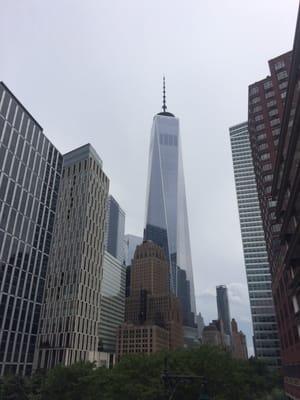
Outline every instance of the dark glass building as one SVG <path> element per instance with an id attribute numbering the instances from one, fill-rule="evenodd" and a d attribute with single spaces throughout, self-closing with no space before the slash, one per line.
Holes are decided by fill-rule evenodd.
<path id="1" fill-rule="evenodd" d="M 107 208 L 105 228 L 105 250 L 114 257 L 123 263 L 124 259 L 124 240 L 125 218 L 125 214 L 119 204 L 112 195 L 109 195 L 107 203 Z"/>
<path id="2" fill-rule="evenodd" d="M 62 167 L 62 156 L 43 133 L 43 129 L 1 81 L 0 86 L 0 374 L 15 373 L 23 375 L 31 373 L 43 295 L 59 186 Z"/>

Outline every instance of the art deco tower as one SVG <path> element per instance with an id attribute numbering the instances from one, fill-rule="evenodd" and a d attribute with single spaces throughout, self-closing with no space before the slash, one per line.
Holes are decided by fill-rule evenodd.
<path id="1" fill-rule="evenodd" d="M 154 116 L 151 134 L 146 205 L 146 221 L 144 235 L 144 240 L 151 240 L 163 248 L 167 259 L 170 265 L 170 286 L 172 290 L 181 301 L 183 313 L 183 325 L 194 326 L 194 315 L 196 311 L 195 303 L 192 265 L 189 232 L 183 168 L 179 130 L 179 119 L 167 110 L 165 96 L 165 78 L 163 84 L 163 111 Z"/>

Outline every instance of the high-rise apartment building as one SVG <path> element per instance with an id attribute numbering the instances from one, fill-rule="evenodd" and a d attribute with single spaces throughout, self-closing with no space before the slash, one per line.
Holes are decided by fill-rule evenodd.
<path id="1" fill-rule="evenodd" d="M 107 208 L 105 230 L 105 250 L 114 257 L 123 263 L 124 259 L 124 241 L 125 219 L 125 213 L 122 209 L 119 204 L 112 195 L 109 195 L 107 203 Z"/>
<path id="2" fill-rule="evenodd" d="M 250 302 L 251 313 L 252 317 L 254 348 L 256 357 L 265 361 L 272 366 L 276 366 L 280 365 L 280 356 L 278 334 L 273 300 L 271 286 L 271 276 L 264 233 L 257 188 L 247 122 L 230 127 L 230 135 L 232 154 L 234 174 L 239 214 L 244 257 Z"/>
<path id="3" fill-rule="evenodd" d="M 219 320 L 222 320 L 224 329 L 224 333 L 229 337 L 230 340 L 231 334 L 231 321 L 229 303 L 227 287 L 225 285 L 221 285 L 216 287 L 217 303 L 218 316 Z"/>
<path id="4" fill-rule="evenodd" d="M 64 155 L 63 160 L 63 172 L 59 192 L 57 211 L 55 220 L 53 237 L 46 280 L 46 289 L 42 308 L 39 334 L 35 359 L 35 368 L 50 368 L 58 364 L 68 365 L 80 361 L 94 361 L 99 364 L 100 360 L 99 326 L 100 320 L 100 291 L 104 250 L 104 232 L 109 181 L 103 171 L 101 160 L 91 145 L 87 144 Z"/>
<path id="5" fill-rule="evenodd" d="M 0 86 L 0 375 L 10 373 L 23 375 L 31 373 L 45 283 L 45 279 L 48 263 L 60 179 L 62 167 L 62 156 L 43 133 L 43 129 L 5 85 L 1 81 Z"/>
<path id="6" fill-rule="evenodd" d="M 248 126 L 258 193 L 268 255 L 271 269 L 274 269 L 274 260 L 279 250 L 279 234 L 280 226 L 275 218 L 275 203 L 272 199 L 271 190 L 280 130 L 280 125 L 282 117 L 288 82 L 288 78 L 291 59 L 291 51 L 269 61 L 270 75 L 263 79 L 250 85 L 249 86 L 248 117 Z"/>
<path id="7" fill-rule="evenodd" d="M 195 314 L 196 310 L 194 290 L 192 262 L 190 244 L 187 209 L 183 168 L 179 128 L 179 119 L 167 110 L 164 91 L 163 111 L 154 116 L 151 134 L 146 205 L 146 221 L 144 235 L 145 240 L 151 240 L 163 248 L 166 258 L 170 265 L 170 285 L 171 289 L 181 301 L 184 325 L 193 327 L 195 323 Z M 196 327 L 194 336 L 197 337 Z"/>
<path id="8" fill-rule="evenodd" d="M 181 309 L 179 300 L 174 294 L 170 292 L 169 281 L 169 264 L 166 259 L 162 248 L 150 241 L 145 241 L 143 244 L 138 246 L 136 250 L 131 269 L 131 275 L 130 296 L 126 298 L 125 317 L 125 323 L 120 326 L 118 331 L 117 354 L 118 359 L 125 354 L 130 353 L 151 353 L 163 349 L 174 349 L 183 347 L 183 335 Z"/>
<path id="9" fill-rule="evenodd" d="M 289 72 L 289 79 L 284 111 L 281 120 L 281 128 L 277 150 L 277 156 L 274 171 L 272 192 L 275 205 L 275 222 L 280 228 L 279 234 L 280 244 L 279 250 L 274 263 L 272 278 L 273 282 L 273 292 L 276 310 L 281 346 L 281 352 L 284 380 L 286 393 L 290 399 L 300 399 L 300 250 L 299 246 L 300 240 L 300 162 L 300 74 L 300 12 L 299 10 L 296 28 L 291 64 Z M 279 71 L 284 70 L 283 62 Z"/>

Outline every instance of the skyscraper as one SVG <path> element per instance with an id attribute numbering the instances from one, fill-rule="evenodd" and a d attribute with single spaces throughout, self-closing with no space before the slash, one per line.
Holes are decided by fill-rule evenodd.
<path id="1" fill-rule="evenodd" d="M 8 373 L 14 373 L 22 375 L 31 373 L 32 366 L 44 289 L 58 193 L 62 167 L 62 156 L 45 136 L 42 128 L 4 84 L 1 81 L 0 86 L 0 375 Z"/>
<path id="2" fill-rule="evenodd" d="M 179 119 L 167 110 L 165 99 L 165 86 L 164 84 L 163 103 L 163 111 L 154 116 L 153 121 L 150 144 L 146 206 L 146 221 L 144 233 L 144 238 L 154 242 L 163 248 L 167 259 L 170 265 L 170 286 L 172 290 L 179 298 L 182 304 L 184 325 L 194 326 L 194 316 L 196 311 L 194 291 L 193 274 L 190 244 L 187 209 L 179 129 Z"/>
<path id="3" fill-rule="evenodd" d="M 125 213 L 122 209 L 119 204 L 112 195 L 109 195 L 107 203 L 107 208 L 105 228 L 105 250 L 114 257 L 118 259 L 122 264 L 124 260 L 124 241 L 125 219 Z"/>
<path id="4" fill-rule="evenodd" d="M 99 329 L 100 347 L 101 351 L 110 354 L 109 360 L 113 360 L 116 346 L 117 327 L 124 322 L 125 308 L 125 291 L 126 269 L 124 262 L 124 242 L 125 214 L 116 200 L 111 195 L 108 197 L 105 230 L 105 249 L 103 264 L 103 275 L 101 284 L 100 319 Z"/>
<path id="5" fill-rule="evenodd" d="M 100 321 L 100 291 L 104 250 L 104 232 L 109 181 L 102 169 L 102 162 L 98 155 L 91 145 L 87 144 L 64 155 L 63 160 L 63 174 L 60 185 L 57 212 L 46 280 L 46 290 L 41 315 L 40 327 L 35 360 L 35 368 L 51 368 L 58 364 L 68 365 L 80 361 L 95 361 L 99 366 L 100 362 L 99 325 Z"/>
<path id="6" fill-rule="evenodd" d="M 120 326 L 118 331 L 117 354 L 118 360 L 123 355 L 129 353 L 150 353 L 165 349 L 169 349 L 173 350 L 178 348 L 183 347 L 183 337 L 181 309 L 179 300 L 174 294 L 170 292 L 169 279 L 169 264 L 166 260 L 164 252 L 162 248 L 150 241 L 145 241 L 136 248 L 135 255 L 132 263 L 130 291 L 130 296 L 126 298 L 125 323 Z"/>
<path id="7" fill-rule="evenodd" d="M 223 285 L 221 285 L 216 287 L 217 301 L 218 318 L 223 322 L 224 333 L 230 337 L 231 337 L 231 321 L 229 304 L 227 287 Z"/>
<path id="8" fill-rule="evenodd" d="M 249 295 L 254 337 L 253 336 L 255 355 L 260 359 L 264 360 L 271 366 L 278 366 L 280 363 L 280 357 L 279 344 L 276 320 L 271 287 L 271 276 L 267 253 L 261 213 L 260 211 L 258 194 L 252 156 L 247 122 L 245 122 L 230 128 L 230 135 L 234 173 L 242 239 L 244 256 Z"/>

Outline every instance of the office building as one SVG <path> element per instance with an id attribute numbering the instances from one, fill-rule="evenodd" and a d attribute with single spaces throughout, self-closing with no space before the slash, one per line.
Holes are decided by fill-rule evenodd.
<path id="1" fill-rule="evenodd" d="M 126 271 L 124 265 L 121 264 L 119 260 L 112 256 L 105 250 L 103 265 L 103 275 L 101 285 L 100 326 L 99 327 L 100 347 L 101 351 L 112 355 L 113 358 L 116 348 L 116 338 L 118 326 L 124 322 L 125 312 L 125 287 Z"/>
<path id="2" fill-rule="evenodd" d="M 247 122 L 230 127 L 230 135 L 234 174 L 237 198 L 245 265 L 248 287 L 253 328 L 253 336 L 255 355 L 259 359 L 263 360 L 273 367 L 280 365 L 280 354 L 277 327 L 274 306 L 271 287 L 271 275 L 267 252 L 261 213 L 260 208 L 249 135 Z"/>
<path id="3" fill-rule="evenodd" d="M 277 151 L 277 156 L 274 170 L 273 185 L 272 189 L 273 199 L 276 203 L 275 208 L 275 222 L 280 228 L 279 234 L 280 246 L 274 265 L 272 278 L 273 282 L 273 292 L 277 316 L 278 326 L 281 343 L 281 350 L 282 366 L 286 393 L 289 399 L 300 399 L 300 393 L 300 260 L 300 251 L 299 247 L 300 237 L 300 207 L 300 176 L 299 159 L 300 137 L 300 99 L 299 95 L 300 79 L 299 73 L 300 67 L 300 13 L 299 11 L 296 29 L 291 64 L 289 72 L 289 79 L 284 111 L 281 120 L 281 129 Z"/>
<path id="4" fill-rule="evenodd" d="M 117 327 L 124 322 L 125 310 L 125 296 L 126 268 L 124 264 L 124 240 L 125 214 L 114 198 L 110 195 L 108 198 L 108 206 L 106 218 L 105 233 L 105 246 L 106 250 L 104 254 L 103 269 L 103 275 L 101 285 L 100 324 L 99 327 L 100 347 L 103 352 L 111 354 L 111 359 L 114 355 L 116 346 Z"/>
<path id="5" fill-rule="evenodd" d="M 225 285 L 221 285 L 216 287 L 217 301 L 218 319 L 223 321 L 224 333 L 230 337 L 231 335 L 231 321 L 229 304 L 227 287 Z"/>
<path id="6" fill-rule="evenodd" d="M 195 324 L 195 312 L 196 312 L 191 254 L 185 188 L 179 128 L 179 119 L 167 110 L 165 99 L 165 88 L 164 86 L 163 105 L 163 111 L 154 116 L 151 134 L 149 159 L 146 204 L 146 221 L 144 233 L 144 238 L 152 241 L 163 248 L 166 258 L 170 265 L 170 286 L 172 291 L 181 301 L 184 325 L 195 328 L 195 338 L 197 338 L 197 332 Z"/>
<path id="7" fill-rule="evenodd" d="M 58 191 L 62 167 L 62 156 L 43 133 L 43 129 L 5 85 L 1 81 L 0 86 L 0 375 L 9 373 L 14 374 L 27 375 L 31 373 L 43 295 L 56 207 Z"/>
<path id="8" fill-rule="evenodd" d="M 150 241 L 145 241 L 143 244 L 138 246 L 132 263 L 131 276 L 130 296 L 126 298 L 125 317 L 125 323 L 120 326 L 118 331 L 117 354 L 118 361 L 124 354 L 131 353 L 151 353 L 163 349 L 175 349 L 183 347 L 183 338 L 182 319 L 180 301 L 174 294 L 170 292 L 169 283 L 169 264 L 165 258 L 162 248 Z"/>
<path id="9" fill-rule="evenodd" d="M 51 368 L 58 364 L 68 365 L 81 361 L 90 361 L 100 365 L 100 342 L 99 335 L 100 313 L 100 292 L 104 251 L 104 232 L 109 181 L 102 169 L 102 162 L 98 155 L 91 145 L 87 144 L 64 155 L 63 160 L 63 172 L 60 185 L 56 218 L 46 280 L 46 288 L 42 310 L 35 362 L 35 367 L 44 369 Z"/>
<path id="10" fill-rule="evenodd" d="M 117 202 L 112 195 L 109 195 L 107 203 L 107 208 L 105 228 L 105 250 L 114 257 L 120 261 L 121 264 L 124 260 L 124 241 L 125 219 L 125 213 Z"/>
<path id="11" fill-rule="evenodd" d="M 234 317 L 231 321 L 232 341 L 232 353 L 234 358 L 239 359 L 247 360 L 248 359 L 248 355 L 246 338 L 245 334 L 241 331 L 238 331 L 238 325 Z"/>

